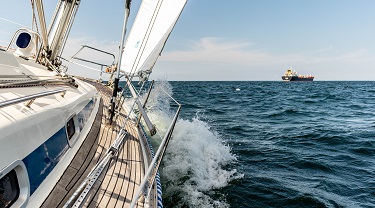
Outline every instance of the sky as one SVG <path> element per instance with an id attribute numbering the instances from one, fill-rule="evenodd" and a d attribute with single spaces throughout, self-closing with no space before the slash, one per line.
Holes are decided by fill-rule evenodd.
<path id="1" fill-rule="evenodd" d="M 375 80 L 375 0 L 238 0 L 234 1 L 212 0 L 188 0 L 186 6 L 153 70 L 151 78 L 156 79 L 160 78 L 177 81 L 279 81 L 286 70 L 292 67 L 300 74 L 313 74 L 316 81 L 341 80 Z M 82 0 L 63 56 L 69 57 L 83 45 L 89 45 L 113 53 L 118 58 L 124 12 L 124 0 Z M 0 45 L 7 45 L 11 38 L 13 33 L 19 26 L 5 20 L 9 20 L 31 28 L 31 8 L 29 0 L 14 0 L 2 5 L 0 9 Z M 57 1 L 45 0 L 44 6 L 48 23 L 52 15 Z M 69 69 L 69 73 L 98 77 L 97 73 L 91 70 L 79 69 Z M 128 31 L 140 4 L 139 0 L 133 0 L 130 16 Z M 104 60 L 102 56 L 96 54 L 90 56 Z M 109 57 L 104 61 L 113 62 Z"/>

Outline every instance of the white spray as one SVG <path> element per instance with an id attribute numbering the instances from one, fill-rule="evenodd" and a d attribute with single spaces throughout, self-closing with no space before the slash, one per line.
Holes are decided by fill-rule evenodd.
<path id="1" fill-rule="evenodd" d="M 179 206 L 187 205 L 190 207 L 230 207 L 223 199 L 213 199 L 209 194 L 212 190 L 224 187 L 232 180 L 242 176 L 236 173 L 236 170 L 228 170 L 223 167 L 236 161 L 236 157 L 231 154 L 229 146 L 225 145 L 216 131 L 212 130 L 208 124 L 196 117 L 189 120 L 179 119 L 175 128 L 172 139 L 169 144 L 166 154 L 163 160 L 163 164 L 160 170 L 162 177 L 162 183 L 164 184 L 163 197 L 171 197 L 177 194 L 179 199 Z M 164 92 L 172 93 L 172 87 L 168 82 L 162 81 L 157 81 L 155 85 L 154 89 L 147 106 L 149 114 L 156 126 L 160 134 L 164 135 L 172 119 L 173 112 L 169 103 L 170 99 L 166 96 Z M 161 140 L 154 136 L 153 140 Z"/>

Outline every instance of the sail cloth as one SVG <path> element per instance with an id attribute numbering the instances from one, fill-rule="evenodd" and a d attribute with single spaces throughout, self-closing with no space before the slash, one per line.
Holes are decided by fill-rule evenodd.
<path id="1" fill-rule="evenodd" d="M 185 5 L 187 0 L 143 0 L 124 47 L 120 69 L 126 73 L 126 75 L 131 76 L 138 75 L 144 73 L 150 73 L 165 44 Z"/>

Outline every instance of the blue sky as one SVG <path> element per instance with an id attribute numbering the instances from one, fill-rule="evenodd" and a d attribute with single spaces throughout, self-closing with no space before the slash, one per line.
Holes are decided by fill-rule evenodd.
<path id="1" fill-rule="evenodd" d="M 211 0 L 189 0 L 161 56 L 154 69 L 152 78 L 165 78 L 172 80 L 281 80 L 281 76 L 287 68 L 292 67 L 302 74 L 314 74 L 317 80 L 375 80 L 375 1 L 371 0 L 241 0 L 233 1 Z M 117 0 L 110 1 L 88 0 L 82 0 L 76 20 L 71 33 L 66 52 L 67 57 L 84 44 L 113 52 L 117 57 L 124 10 L 123 1 Z M 3 5 L 0 9 L 0 17 L 14 21 L 30 27 L 31 8 L 29 0 L 7 1 L 8 8 Z M 18 26 L 8 27 L 9 23 L 0 18 L 0 40 L 2 45 L 11 38 L 11 33 L 16 30 Z M 50 0 L 45 2 L 46 15 L 48 22 L 55 6 Z M 141 1 L 133 0 L 130 22 L 131 22 Z M 92 74 L 92 72 L 78 71 L 82 73 Z M 13 12 L 16 7 L 18 12 Z"/>

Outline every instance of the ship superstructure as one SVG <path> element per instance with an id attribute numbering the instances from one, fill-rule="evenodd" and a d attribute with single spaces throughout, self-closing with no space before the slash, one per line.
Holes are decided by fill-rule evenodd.
<path id="1" fill-rule="evenodd" d="M 285 81 L 313 81 L 314 77 L 315 76 L 309 75 L 301 75 L 296 72 L 296 71 L 291 68 L 287 70 L 286 71 L 282 77 L 282 80 Z"/>

